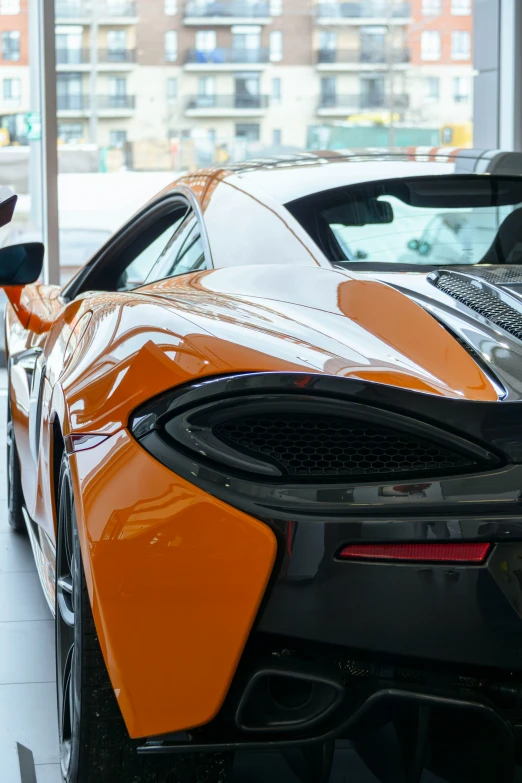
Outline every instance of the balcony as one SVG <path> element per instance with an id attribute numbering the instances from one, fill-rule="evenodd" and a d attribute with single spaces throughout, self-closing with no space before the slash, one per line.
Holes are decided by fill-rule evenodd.
<path id="1" fill-rule="evenodd" d="M 69 95 L 57 95 L 57 106 L 58 116 L 65 117 L 77 117 L 86 116 L 90 113 L 91 103 L 89 95 L 81 94 L 73 94 Z"/>
<path id="2" fill-rule="evenodd" d="M 378 48 L 373 50 L 351 49 L 322 49 L 317 52 L 318 70 L 365 70 L 388 69 L 391 65 L 395 67 L 406 66 L 410 60 L 410 50 L 401 48 L 387 49 Z"/>
<path id="3" fill-rule="evenodd" d="M 185 4 L 184 25 L 221 25 L 244 24 L 255 22 L 257 24 L 269 24 L 271 20 L 269 3 L 262 0 L 255 2 L 248 2 L 248 0 L 190 0 Z"/>
<path id="4" fill-rule="evenodd" d="M 340 94 L 330 95 L 321 95 L 317 109 L 317 114 L 321 116 L 333 116 L 340 117 L 361 112 L 376 112 L 384 110 L 396 112 L 408 108 L 409 104 L 409 95 L 394 93 L 393 97 L 389 95 Z"/>
<path id="5" fill-rule="evenodd" d="M 98 15 L 98 22 L 101 24 L 133 24 L 137 22 L 137 16 L 136 3 L 125 0 L 113 0 L 113 2 L 109 1 L 99 6 Z"/>
<path id="6" fill-rule="evenodd" d="M 398 2 L 394 4 L 380 0 L 349 0 L 345 2 L 318 2 L 316 12 L 317 20 L 320 24 L 335 25 L 345 24 L 360 25 L 371 23 L 383 23 L 395 25 L 403 25 L 411 22 L 411 7 L 409 2 Z"/>
<path id="7" fill-rule="evenodd" d="M 133 113 L 135 106 L 135 95 L 122 94 L 124 95 L 98 95 L 96 99 L 96 110 L 100 116 L 126 116 Z"/>
<path id="8" fill-rule="evenodd" d="M 71 23 L 89 23 L 92 16 L 92 9 L 89 3 L 85 3 L 78 0 L 72 0 L 68 2 L 61 0 L 57 0 L 55 7 L 56 23 L 66 22 Z"/>
<path id="9" fill-rule="evenodd" d="M 136 3 L 125 0 L 115 0 L 112 2 L 107 2 L 97 6 L 97 20 L 99 24 L 126 24 L 135 23 L 137 19 Z M 88 24 L 92 23 L 94 11 L 93 7 L 90 3 L 79 0 L 57 0 L 55 13 L 56 15 L 56 23 L 67 23 Z"/>
<path id="10" fill-rule="evenodd" d="M 117 50 L 107 49 L 98 49 L 97 69 L 109 71 L 117 71 L 126 70 L 134 65 L 136 61 L 136 49 Z M 88 48 L 69 49 L 59 48 L 56 51 L 56 62 L 58 71 L 86 71 L 91 69 L 91 50 Z"/>
<path id="11" fill-rule="evenodd" d="M 231 94 L 227 95 L 193 95 L 188 97 L 185 112 L 187 117 L 223 117 L 238 116 L 250 117 L 263 115 L 269 104 L 269 97 L 265 95 Z"/>
<path id="12" fill-rule="evenodd" d="M 136 49 L 98 49 L 98 68 L 106 70 L 124 70 L 132 66 L 136 63 Z"/>
<path id="13" fill-rule="evenodd" d="M 211 50 L 188 49 L 184 66 L 188 70 L 203 70 L 207 71 L 224 70 L 233 70 L 239 65 L 245 70 L 260 70 L 265 64 L 269 62 L 269 50 L 266 48 L 250 49 L 228 48 L 218 48 Z"/>
<path id="14" fill-rule="evenodd" d="M 81 68 L 81 66 L 90 66 L 90 49 L 86 48 L 56 48 L 56 64 L 58 70 L 86 70 Z"/>
<path id="15" fill-rule="evenodd" d="M 85 94 L 71 95 L 57 95 L 57 105 L 58 115 L 62 117 L 71 117 L 86 116 L 90 115 L 92 111 L 96 111 L 99 116 L 114 117 L 123 116 L 127 116 L 133 112 L 135 107 L 135 96 L 129 95 L 98 95 L 93 102 L 90 95 Z"/>

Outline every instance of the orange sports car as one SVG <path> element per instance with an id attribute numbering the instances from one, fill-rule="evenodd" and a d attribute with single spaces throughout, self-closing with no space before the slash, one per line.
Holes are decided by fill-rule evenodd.
<path id="1" fill-rule="evenodd" d="M 510 781 L 520 748 L 522 661 L 522 166 L 517 154 L 410 150 L 407 155 L 315 154 L 259 161 L 184 176 L 142 208 L 64 288 L 37 283 L 44 249 L 39 245 L 14 246 L 0 250 L 0 280 L 9 298 L 5 321 L 9 380 L 8 456 L 10 525 L 29 534 L 45 596 L 56 617 L 57 673 L 62 775 L 66 783 L 224 782 L 237 749 L 281 751 L 298 780 L 328 781 L 335 740 L 348 737 L 379 781 L 419 781 L 424 767 L 451 781 Z M 9 222 L 14 198 L 0 204 L 1 223 Z"/>

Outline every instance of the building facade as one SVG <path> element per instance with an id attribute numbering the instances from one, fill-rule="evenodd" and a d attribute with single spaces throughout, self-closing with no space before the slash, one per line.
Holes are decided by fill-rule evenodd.
<path id="1" fill-rule="evenodd" d="M 58 126 L 60 143 L 126 150 L 125 165 L 142 169 L 171 167 L 173 153 L 181 150 L 180 165 L 199 165 L 252 152 L 284 151 L 307 146 L 311 128 L 336 125 L 414 127 L 438 129 L 470 122 L 472 99 L 472 0 L 213 0 L 56 0 L 56 35 Z M 2 39 L 1 114 L 27 111 L 27 0 L 0 0 L 0 32 Z"/>

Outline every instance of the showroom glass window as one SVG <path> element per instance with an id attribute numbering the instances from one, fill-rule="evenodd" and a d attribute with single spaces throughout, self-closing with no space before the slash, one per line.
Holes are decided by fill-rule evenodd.
<path id="1" fill-rule="evenodd" d="M 255 157 L 311 150 L 396 146 L 438 146 L 446 138 L 459 139 L 459 147 L 472 145 L 473 77 L 472 55 L 473 5 L 463 0 L 306 0 L 302 3 L 283 0 L 127 0 L 111 3 L 107 0 L 55 0 L 60 171 L 60 216 L 64 226 L 110 233 L 180 173 Z M 18 30 L 16 16 L 6 16 L 0 31 Z"/>

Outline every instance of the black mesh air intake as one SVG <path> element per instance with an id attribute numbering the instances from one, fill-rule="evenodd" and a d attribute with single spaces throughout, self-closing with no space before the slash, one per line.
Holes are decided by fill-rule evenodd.
<path id="1" fill-rule="evenodd" d="M 514 264 L 507 264 L 496 266 L 473 266 L 472 271 L 473 277 L 478 278 L 492 284 L 499 285 L 503 285 L 518 284 L 522 283 L 522 265 Z M 459 266 L 451 268 L 453 272 L 460 272 L 467 275 L 470 273 L 470 267 Z"/>
<path id="2" fill-rule="evenodd" d="M 237 450 L 260 457 L 264 455 L 279 466 L 285 474 L 292 476 L 323 477 L 381 476 L 385 475 L 444 472 L 453 469 L 462 469 L 475 464 L 466 457 L 412 434 L 406 434 L 374 424 L 343 418 L 300 413 L 292 414 L 281 415 L 256 415 L 240 417 L 219 424 L 213 428 L 214 435 Z"/>
<path id="3" fill-rule="evenodd" d="M 437 288 L 457 300 L 517 338 L 522 340 L 522 314 L 491 293 L 474 285 L 471 280 L 452 274 L 441 274 L 435 283 Z"/>

